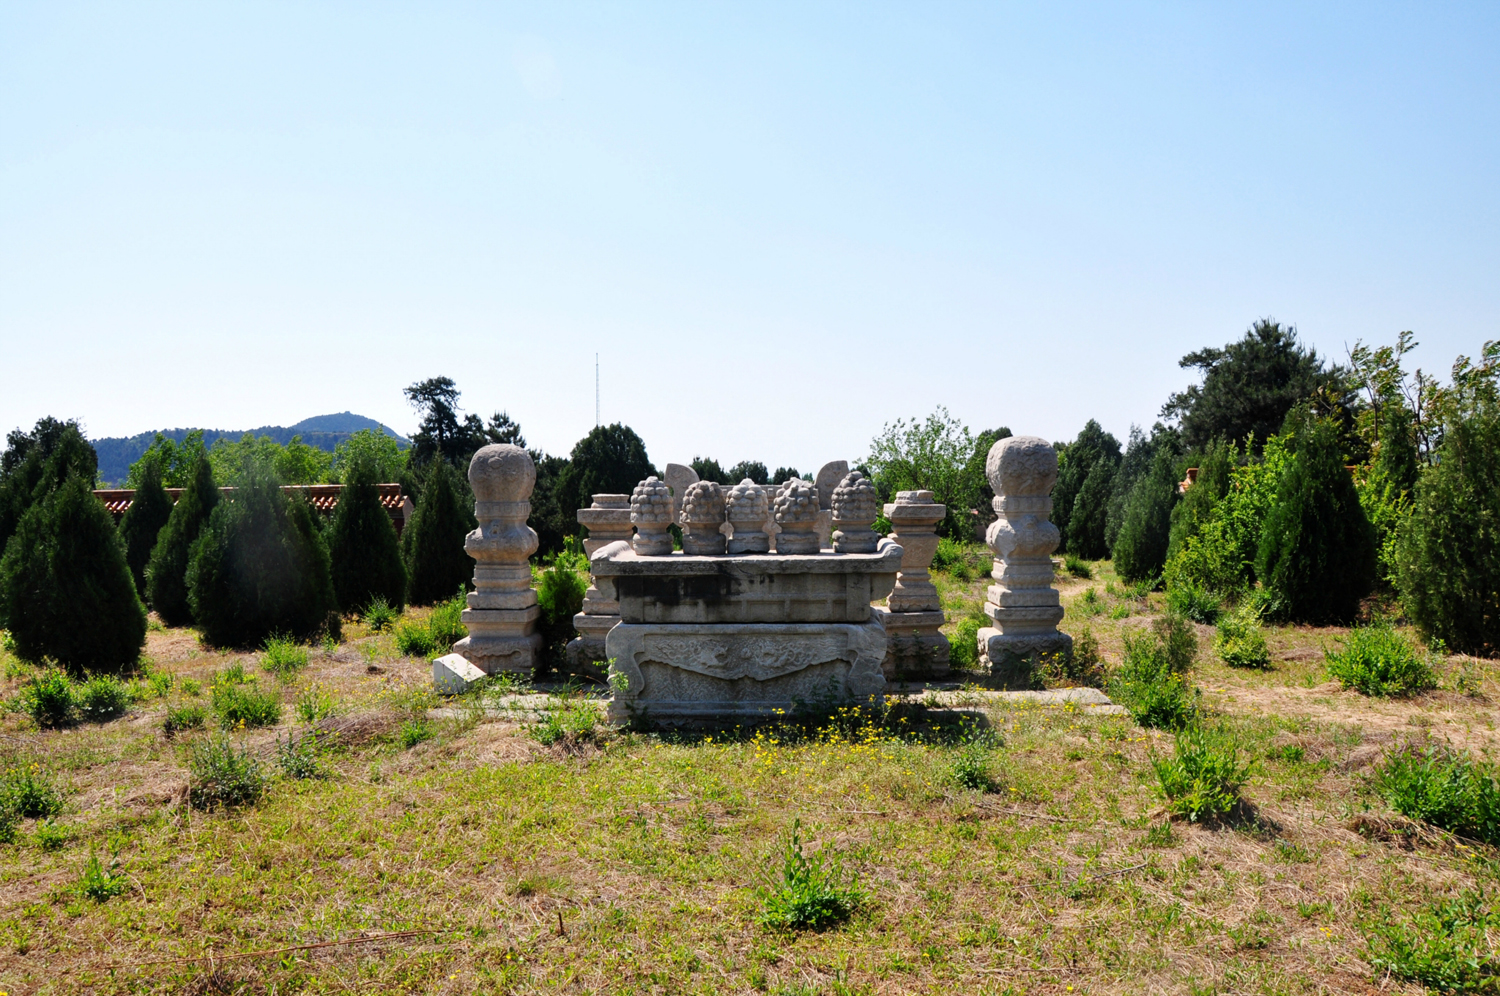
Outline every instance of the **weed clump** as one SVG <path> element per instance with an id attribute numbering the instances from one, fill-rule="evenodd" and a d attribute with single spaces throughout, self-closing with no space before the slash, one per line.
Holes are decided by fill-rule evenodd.
<path id="1" fill-rule="evenodd" d="M 226 735 L 221 734 L 192 743 L 189 764 L 189 801 L 193 807 L 206 810 L 233 807 L 256 803 L 267 789 L 267 780 L 260 762 L 244 747 L 237 749 Z"/>
<path id="2" fill-rule="evenodd" d="M 1408 923 L 1382 922 L 1367 935 L 1368 961 L 1378 972 L 1388 972 L 1397 979 L 1418 983 L 1435 992 L 1490 992 L 1500 974 L 1500 955 L 1489 938 L 1492 928 L 1500 925 L 1500 915 L 1495 914 L 1492 900 L 1480 891 L 1465 890 L 1457 897 L 1440 901 L 1417 913 Z"/>
<path id="3" fill-rule="evenodd" d="M 1237 743 L 1229 731 L 1194 728 L 1177 733 L 1174 756 L 1152 759 L 1161 790 L 1171 812 L 1195 822 L 1220 816 L 1232 810 L 1238 801 L 1240 788 L 1250 773 L 1250 762 L 1240 763 Z"/>
<path id="4" fill-rule="evenodd" d="M 328 772 L 322 760 L 321 751 L 315 734 L 310 732 L 299 738 L 288 737 L 284 743 L 278 736 L 275 753 L 277 765 L 285 777 L 296 779 L 304 779 L 323 778 Z"/>
<path id="5" fill-rule="evenodd" d="M 306 667 L 308 663 L 308 652 L 306 647 L 298 645 L 296 641 L 283 635 L 272 635 L 266 639 L 260 664 L 264 670 L 284 680 L 288 678 L 294 673 Z"/>
<path id="6" fill-rule="evenodd" d="M 1265 635 L 1254 612 L 1250 608 L 1243 607 L 1234 612 L 1220 616 L 1213 641 L 1214 651 L 1226 665 L 1238 668 L 1269 668 L 1270 658 Z"/>
<path id="7" fill-rule="evenodd" d="M 332 716 L 335 711 L 335 704 L 332 695 L 320 686 L 315 685 L 304 690 L 295 704 L 296 714 L 301 721 L 307 724 L 312 724 Z"/>
<path id="8" fill-rule="evenodd" d="M 200 704 L 185 704 L 169 708 L 163 723 L 163 733 L 170 738 L 183 731 L 202 728 L 206 721 L 206 711 Z"/>
<path id="9" fill-rule="evenodd" d="M 1196 656 L 1197 642 L 1190 624 L 1180 616 L 1165 616 L 1155 621 L 1152 633 L 1128 634 L 1125 638 L 1125 660 L 1113 677 L 1111 697 L 1122 703 L 1141 726 L 1180 731 L 1192 725 L 1197 719 L 1197 692 L 1190 687 L 1186 677 Z"/>
<path id="10" fill-rule="evenodd" d="M 1215 624 L 1222 610 L 1222 603 L 1217 597 L 1190 580 L 1184 579 L 1178 581 L 1167 589 L 1167 603 L 1170 611 L 1198 623 Z"/>
<path id="11" fill-rule="evenodd" d="M 42 818 L 53 817 L 61 813 L 63 806 L 62 795 L 49 774 L 38 765 L 32 764 L 11 769 L 0 776 L 0 812 L 8 813 L 20 818 Z"/>
<path id="12" fill-rule="evenodd" d="M 780 869 L 767 871 L 759 893 L 764 907 L 759 919 L 762 925 L 773 929 L 792 930 L 821 930 L 846 920 L 862 906 L 866 899 L 855 875 L 847 874 L 838 855 L 824 845 L 810 857 L 805 854 L 800 834 L 800 821 L 795 821 L 792 829 L 780 849 Z"/>
<path id="13" fill-rule="evenodd" d="M 1035 663 L 1033 676 L 1046 687 L 1088 687 L 1103 688 L 1105 681 L 1105 672 L 1097 640 L 1088 626 L 1075 638 L 1071 654 L 1045 655 Z"/>
<path id="14" fill-rule="evenodd" d="M 543 719 L 527 729 L 528 735 L 544 746 L 552 746 L 559 743 L 576 744 L 590 741 L 595 738 L 599 721 L 598 711 L 589 703 L 567 703 L 561 709 L 549 711 Z"/>
<path id="15" fill-rule="evenodd" d="M 39 727 L 56 727 L 65 725 L 74 719 L 76 706 L 74 686 L 65 673 L 58 669 L 50 668 L 34 678 L 22 690 L 20 696 L 20 707 Z"/>
<path id="16" fill-rule="evenodd" d="M 1500 790 L 1493 767 L 1435 745 L 1424 748 L 1408 745 L 1390 753 L 1372 778 L 1372 787 L 1392 808 L 1406 816 L 1490 844 L 1500 844 Z"/>
<path id="17" fill-rule="evenodd" d="M 466 636 L 467 632 L 461 618 L 466 602 L 466 595 L 460 590 L 459 594 L 437 605 L 426 620 L 402 623 L 396 627 L 395 640 L 398 651 L 405 656 L 418 657 L 429 657 L 440 652 L 447 652 L 452 645 Z"/>
<path id="18" fill-rule="evenodd" d="M 215 681 L 211 693 L 210 702 L 222 728 L 229 729 L 237 726 L 252 727 L 274 726 L 281 721 L 281 703 L 278 695 L 273 691 L 262 692 L 252 684 L 244 681 L 242 668 L 237 665 L 221 674 Z M 239 671 L 239 681 L 235 680 L 235 670 Z"/>
<path id="19" fill-rule="evenodd" d="M 405 720 L 397 732 L 397 740 L 404 749 L 410 749 L 434 737 L 436 732 L 428 720 L 418 717 Z"/>
<path id="20" fill-rule="evenodd" d="M 104 722 L 124 713 L 133 701 L 130 690 L 123 682 L 111 675 L 96 675 L 77 688 L 75 699 L 79 716 L 86 721 Z"/>
<path id="21" fill-rule="evenodd" d="M 1064 566 L 1071 576 L 1081 579 L 1092 579 L 1092 570 L 1087 562 L 1073 555 L 1069 554 L 1064 557 Z"/>
<path id="22" fill-rule="evenodd" d="M 78 889 L 80 895 L 99 903 L 124 893 L 128 887 L 126 876 L 119 868 L 118 854 L 112 854 L 108 865 L 101 861 L 97 853 L 92 851 L 80 878 Z"/>
<path id="23" fill-rule="evenodd" d="M 973 671 L 979 668 L 978 631 L 990 624 L 986 616 L 976 611 L 962 618 L 957 624 L 950 640 L 950 665 L 955 671 Z"/>
<path id="24" fill-rule="evenodd" d="M 383 632 L 391 628 L 399 619 L 401 615 L 401 608 L 392 606 L 383 596 L 376 595 L 365 608 L 363 614 L 363 619 L 373 632 Z"/>
<path id="25" fill-rule="evenodd" d="M 1407 695 L 1437 686 L 1436 676 L 1428 663 L 1407 640 L 1386 621 L 1352 630 L 1340 651 L 1325 651 L 1327 672 L 1347 689 L 1354 689 L 1366 695 L 1386 697 Z"/>

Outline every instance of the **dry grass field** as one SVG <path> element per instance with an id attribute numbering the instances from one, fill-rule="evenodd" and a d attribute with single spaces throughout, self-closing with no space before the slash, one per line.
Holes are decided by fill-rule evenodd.
<path id="1" fill-rule="evenodd" d="M 1117 715 L 1007 702 L 972 685 L 953 708 L 926 708 L 918 696 L 883 715 L 848 715 L 822 726 L 687 736 L 612 731 L 595 723 L 590 696 L 567 689 L 519 698 L 508 688 L 446 704 L 430 698 L 427 663 L 398 655 L 392 637 L 351 624 L 341 645 L 310 649 L 306 666 L 272 675 L 258 654 L 205 651 L 190 630 L 151 631 L 146 653 L 156 674 L 121 717 L 45 729 L 17 710 L 0 718 L 0 766 L 56 787 L 60 813 L 22 820 L 0 852 L 0 991 L 7 993 L 902 993 L 1350 993 L 1423 991 L 1372 968 L 1368 939 L 1379 924 L 1402 924 L 1437 900 L 1477 889 L 1491 895 L 1500 872 L 1496 851 L 1394 815 L 1368 786 L 1369 772 L 1393 745 L 1430 738 L 1486 756 L 1496 746 L 1496 671 L 1491 663 L 1451 657 L 1440 668 L 1443 688 L 1405 699 L 1370 699 L 1327 680 L 1322 654 L 1344 635 L 1335 629 L 1272 628 L 1272 668 L 1240 672 L 1216 662 L 1205 626 L 1192 680 L 1253 765 L 1239 810 L 1208 825 L 1167 818 L 1151 758 L 1172 752 L 1172 737 Z M 217 731 L 212 690 L 232 668 L 283 704 L 275 725 L 229 730 L 272 778 L 259 803 L 213 811 L 190 804 L 189 756 Z M 788 931 L 761 923 L 767 877 L 781 867 L 794 825 L 808 854 L 835 855 L 861 896 L 849 920 L 823 930 Z M 1062 583 L 1070 632 L 1089 626 L 1109 663 L 1119 661 L 1123 635 L 1158 615 L 1161 595 L 1131 598 L 1101 564 L 1092 580 Z M 941 581 L 951 610 L 982 600 L 985 580 Z M 203 706 L 206 728 L 164 732 L 168 711 Z M 7 657 L 3 694 L 12 701 L 35 671 Z M 982 768 L 988 787 L 965 788 L 955 773 L 964 763 Z"/>

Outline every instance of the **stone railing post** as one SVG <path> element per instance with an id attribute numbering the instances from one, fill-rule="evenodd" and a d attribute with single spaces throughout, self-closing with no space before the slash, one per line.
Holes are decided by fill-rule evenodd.
<path id="1" fill-rule="evenodd" d="M 947 506 L 934 501 L 932 491 L 898 491 L 895 503 L 884 504 L 883 512 L 894 528 L 890 537 L 901 546 L 904 552 L 895 586 L 887 600 L 888 608 L 881 617 L 888 635 L 888 652 L 884 667 L 888 679 L 903 676 L 942 678 L 950 673 L 950 643 L 940 630 L 945 621 L 939 594 L 930 577 L 930 567 L 938 545 L 935 527 L 946 516 Z"/>
<path id="2" fill-rule="evenodd" d="M 531 673 L 538 662 L 542 639 L 535 629 L 539 611 L 528 559 L 538 546 L 538 536 L 527 524 L 536 474 L 533 462 L 526 450 L 510 444 L 490 444 L 475 452 L 467 474 L 475 497 L 475 514 L 480 526 L 466 536 L 465 549 L 476 562 L 473 592 L 469 593 L 462 620 L 469 634 L 452 649 L 487 674 L 502 672 Z"/>
<path id="3" fill-rule="evenodd" d="M 1065 614 L 1053 584 L 1054 570 L 1050 556 L 1060 543 L 1059 529 L 1049 521 L 1052 504 L 1050 493 L 1059 473 L 1056 450 L 1040 437 L 1014 436 L 997 441 L 988 454 L 986 471 L 996 496 L 993 505 L 998 517 L 988 528 L 986 539 L 994 554 L 992 576 L 997 583 L 988 588 L 984 612 L 996 625 L 978 632 L 980 655 L 993 674 L 1009 678 L 1029 678 L 1031 664 L 1043 656 L 1072 655 L 1072 637 L 1055 629 Z"/>
<path id="4" fill-rule="evenodd" d="M 591 583 L 585 594 L 582 611 L 574 616 L 573 623 L 578 636 L 567 645 L 566 654 L 570 669 L 575 673 L 601 678 L 604 671 L 590 666 L 607 659 L 605 652 L 605 638 L 609 630 L 620 621 L 619 608 L 612 579 L 600 579 L 593 576 L 591 563 Z M 633 530 L 630 521 L 630 496 L 623 494 L 597 494 L 592 496 L 592 507 L 577 510 L 577 522 L 588 528 L 590 534 L 584 541 L 584 552 L 590 557 L 598 550 L 615 541 L 630 541 Z"/>

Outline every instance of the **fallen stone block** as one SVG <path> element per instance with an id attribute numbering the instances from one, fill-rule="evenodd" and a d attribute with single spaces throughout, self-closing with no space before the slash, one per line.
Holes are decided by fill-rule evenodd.
<path id="1" fill-rule="evenodd" d="M 459 654 L 454 653 L 432 660 L 434 690 L 440 694 L 449 695 L 463 694 L 473 683 L 486 677 L 486 673 Z"/>

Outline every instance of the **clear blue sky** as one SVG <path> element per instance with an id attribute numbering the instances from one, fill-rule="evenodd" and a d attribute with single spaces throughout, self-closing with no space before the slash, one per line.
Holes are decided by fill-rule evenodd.
<path id="1" fill-rule="evenodd" d="M 602 418 L 634 426 L 658 464 L 702 454 L 801 467 L 861 456 L 884 422 L 945 406 L 969 425 L 1068 439 L 1091 416 L 1121 436 L 1191 379 L 1175 363 L 1186 351 L 1236 338 L 1259 315 L 1289 321 L 1326 354 L 1415 329 L 1422 366 L 1441 371 L 1500 331 L 1500 5 L 1112 4 L 316 4 L 47 4 L 0 5 L 0 431 L 49 415 L 80 418 L 93 437 L 188 425 L 238 429 L 351 408 L 409 432 L 415 421 L 400 388 L 423 376 L 454 376 L 468 411 L 509 410 L 533 445 L 563 453 L 594 424 L 594 352 L 603 364 Z"/>

